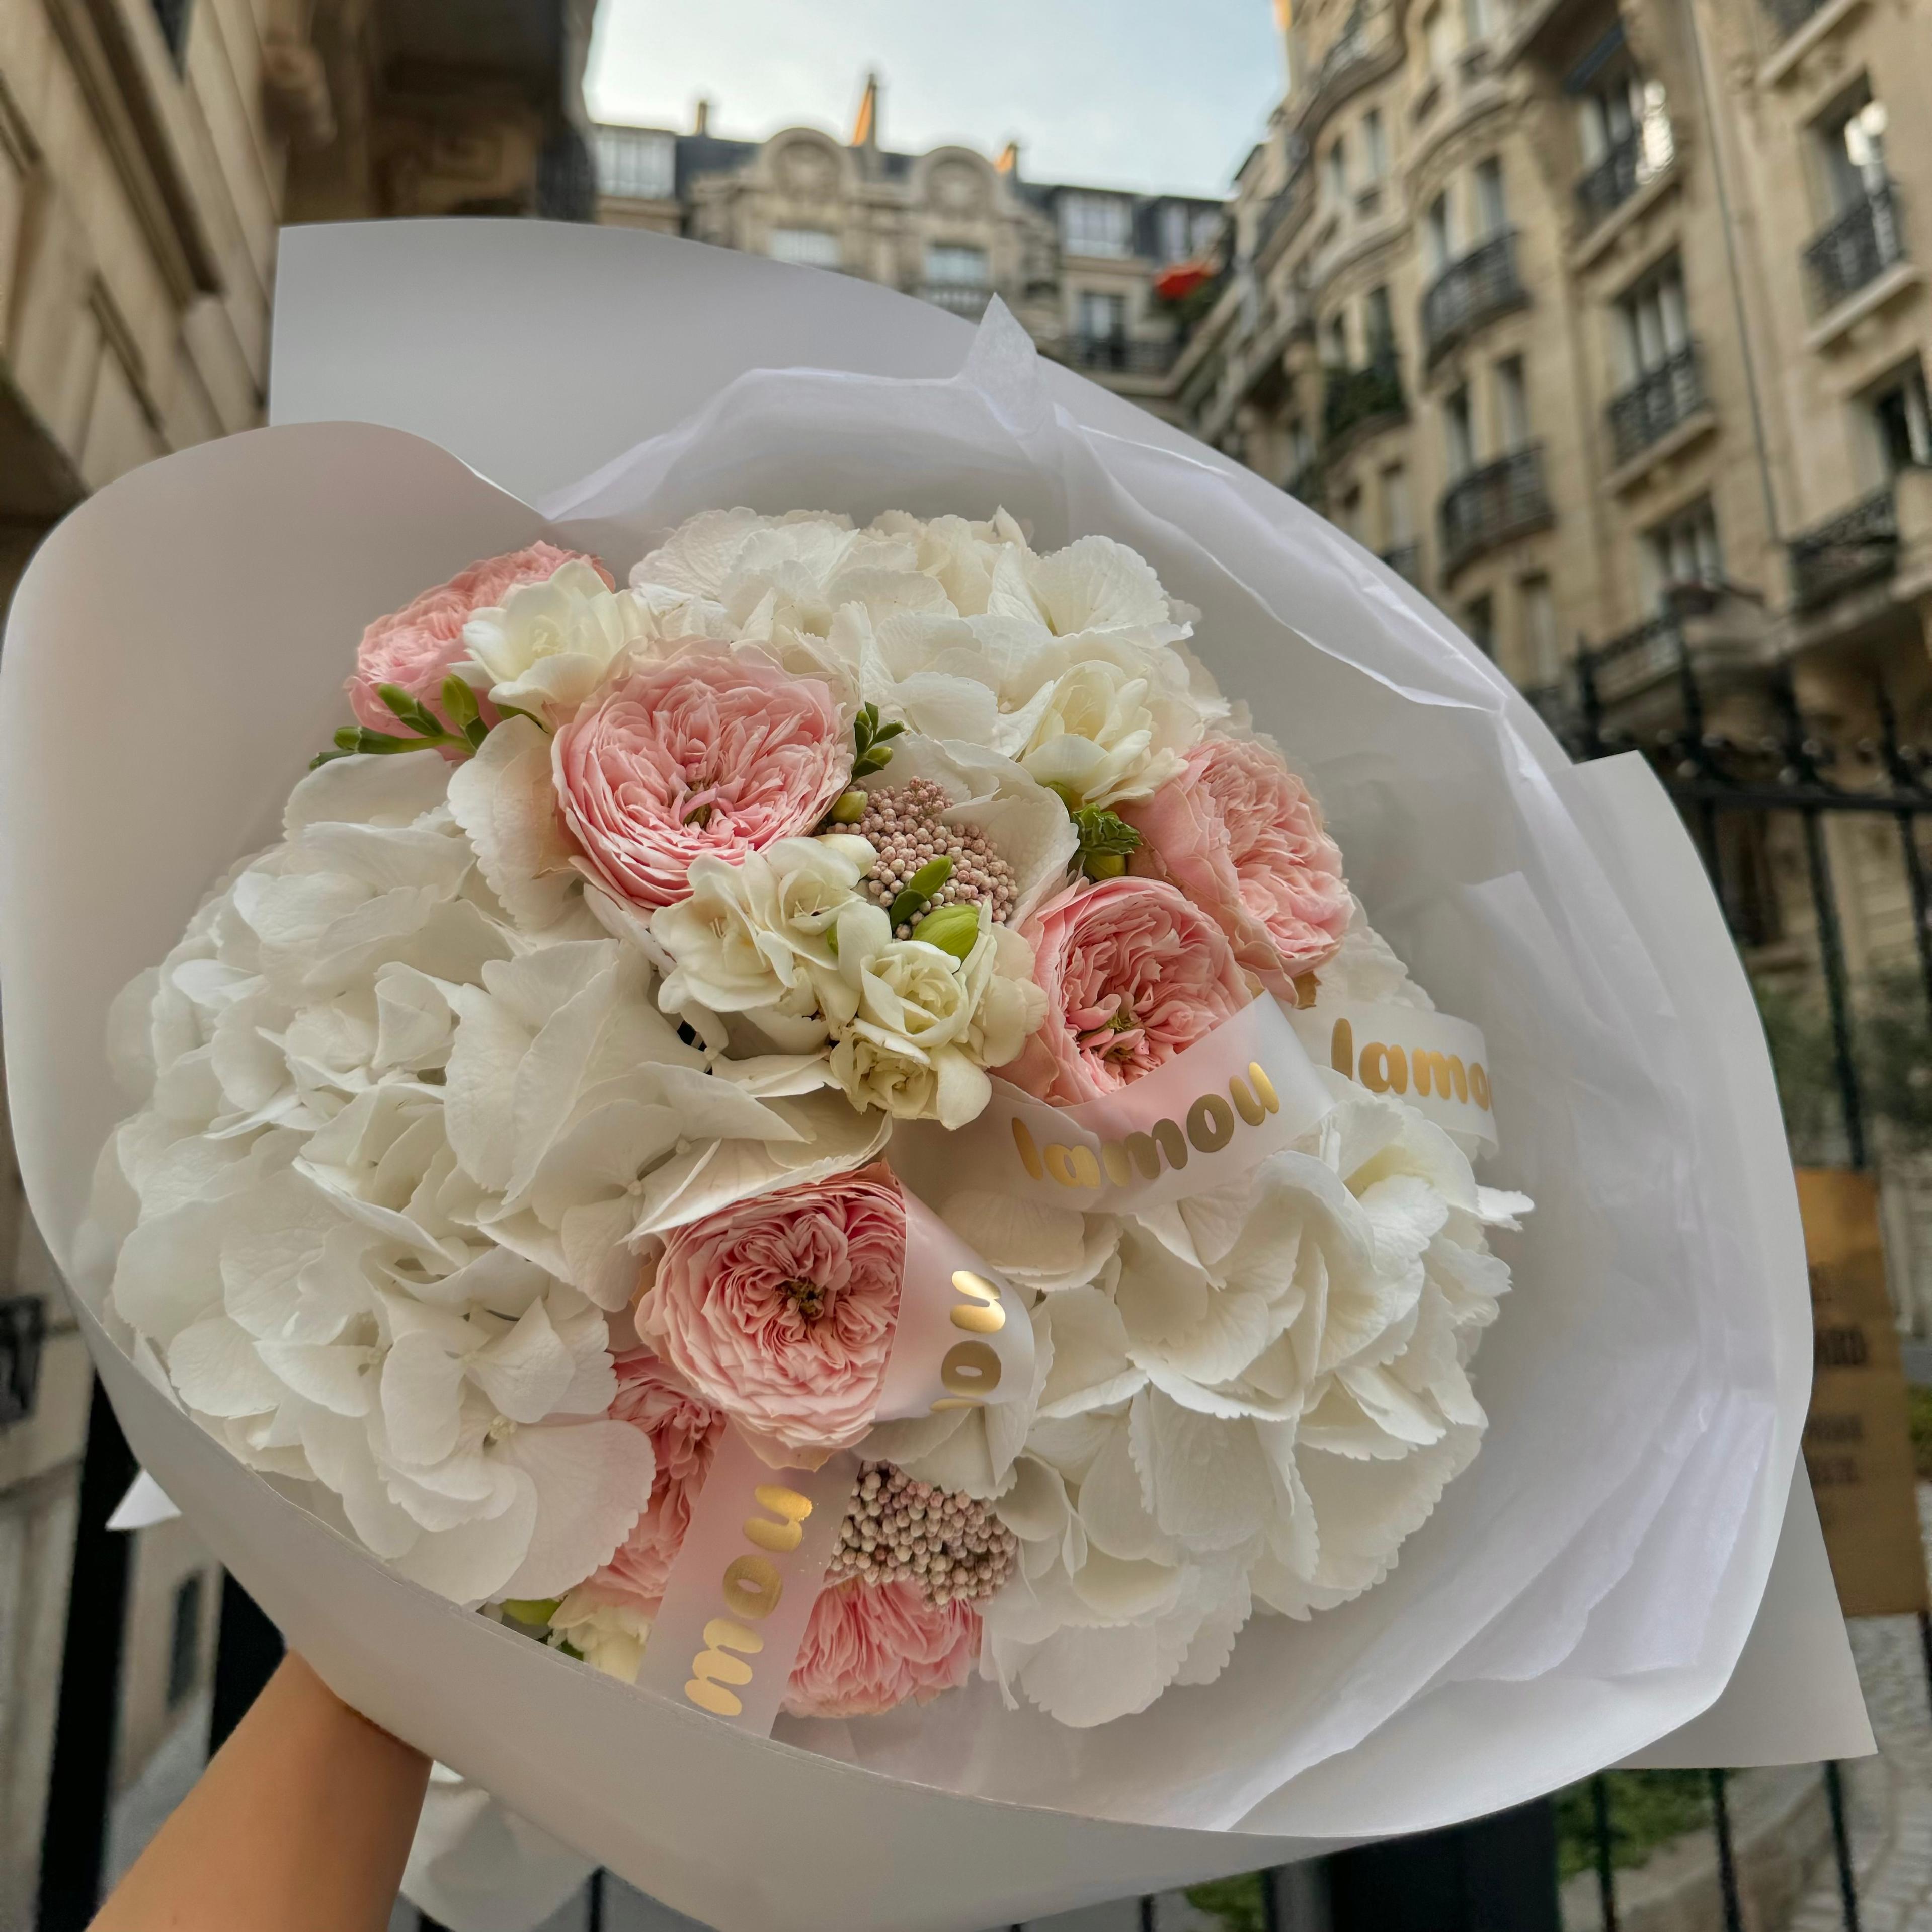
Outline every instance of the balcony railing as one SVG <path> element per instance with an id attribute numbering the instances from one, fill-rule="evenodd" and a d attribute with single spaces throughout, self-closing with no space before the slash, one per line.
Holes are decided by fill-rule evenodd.
<path id="1" fill-rule="evenodd" d="M 1391 570 L 1412 583 L 1418 583 L 1420 564 L 1420 544 L 1412 540 L 1394 545 L 1379 554 L 1381 560 Z"/>
<path id="2" fill-rule="evenodd" d="M 1322 460 L 1318 454 L 1304 458 L 1288 475 L 1282 485 L 1286 493 L 1310 507 L 1319 508 L 1325 496 L 1325 479 Z"/>
<path id="3" fill-rule="evenodd" d="M 1895 565 L 1899 544 L 1899 530 L 1894 493 L 1889 484 L 1836 516 L 1792 539 L 1788 546 L 1795 602 L 1800 610 L 1813 610 L 1848 590 L 1890 574 Z"/>
<path id="4" fill-rule="evenodd" d="M 1517 274 L 1514 254 L 1514 232 L 1504 230 L 1448 266 L 1428 287 L 1422 302 L 1422 326 L 1429 358 L 1432 361 L 1493 316 L 1525 305 L 1529 298 Z"/>
<path id="5" fill-rule="evenodd" d="M 1073 334 L 1064 339 L 1062 358 L 1073 367 L 1106 372 L 1148 375 L 1165 374 L 1177 360 L 1181 344 L 1173 340 L 1143 340 L 1112 334 Z"/>
<path id="6" fill-rule="evenodd" d="M 1678 671 L 1682 662 L 1683 632 L 1676 613 L 1666 610 L 1580 656 L 1579 667 L 1597 698 L 1604 703 L 1615 702 Z"/>
<path id="7" fill-rule="evenodd" d="M 982 316 L 994 291 L 986 284 L 959 282 L 927 283 L 917 291 L 922 299 L 956 314 L 976 320 Z"/>
<path id="8" fill-rule="evenodd" d="M 1688 343 L 1610 400 L 1608 412 L 1616 461 L 1621 465 L 1653 445 L 1708 406 L 1696 345 Z"/>
<path id="9" fill-rule="evenodd" d="M 1766 9 L 1782 37 L 1788 38 L 1825 5 L 1826 0 L 1766 0 Z"/>
<path id="10" fill-rule="evenodd" d="M 1392 355 L 1380 355 L 1366 366 L 1353 369 L 1331 365 L 1324 378 L 1323 418 L 1324 435 L 1331 445 L 1349 435 L 1360 426 L 1377 418 L 1400 417 L 1407 412 L 1398 364 Z"/>
<path id="11" fill-rule="evenodd" d="M 1905 253 L 1894 186 L 1888 181 L 1868 191 L 1806 245 L 1803 254 L 1817 312 L 1824 314 L 1876 280 L 1885 271 L 1904 259 Z"/>
<path id="12" fill-rule="evenodd" d="M 1257 223 L 1253 246 L 1253 254 L 1258 261 L 1266 258 L 1271 244 L 1280 236 L 1288 239 L 1283 230 L 1312 210 L 1312 172 L 1304 164 L 1292 174 L 1286 184 L 1265 206 Z"/>
<path id="13" fill-rule="evenodd" d="M 1593 229 L 1642 188 L 1666 171 L 1675 158 L 1674 139 L 1669 118 L 1660 100 L 1656 108 L 1610 147 L 1604 158 L 1578 178 L 1574 192 L 1585 230 Z"/>
<path id="14" fill-rule="evenodd" d="M 1547 525 L 1552 513 L 1544 478 L 1541 445 L 1532 442 L 1467 473 L 1446 490 L 1439 506 L 1443 570 L 1446 576 L 1486 550 Z"/>

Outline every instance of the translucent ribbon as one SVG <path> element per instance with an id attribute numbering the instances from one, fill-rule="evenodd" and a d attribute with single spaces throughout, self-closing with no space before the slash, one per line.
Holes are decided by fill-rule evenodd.
<path id="1" fill-rule="evenodd" d="M 1442 1013 L 1394 1004 L 1319 1000 L 1313 1008 L 1292 1011 L 1286 1016 L 1312 1058 L 1376 1093 L 1394 1093 L 1444 1128 L 1475 1137 L 1493 1152 L 1498 1144 L 1484 1036 L 1474 1024 Z"/>
<path id="2" fill-rule="evenodd" d="M 742 1729 L 766 1736 L 775 1720 L 857 1476 L 858 1456 L 838 1453 L 816 1468 L 774 1468 L 734 1429 L 727 1429 L 692 1515 L 646 1646 L 638 1682 Z M 1002 1402 L 1029 1391 L 1034 1376 L 1034 1334 L 1025 1305 L 938 1216 L 902 1190 L 908 1225 L 898 1311 L 874 1420 L 890 1420 Z"/>

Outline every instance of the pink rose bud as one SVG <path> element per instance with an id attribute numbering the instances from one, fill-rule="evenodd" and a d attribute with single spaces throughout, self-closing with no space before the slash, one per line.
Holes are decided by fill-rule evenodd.
<path id="1" fill-rule="evenodd" d="M 1141 832 L 1144 843 L 1130 862 L 1133 872 L 1167 880 L 1216 920 L 1233 944 L 1237 960 L 1278 995 L 1293 998 L 1292 980 L 1322 965 L 1333 956 L 1348 926 L 1352 908 L 1339 847 L 1325 832 L 1319 806 L 1270 745 L 1261 741 L 1222 738 L 1205 740 L 1187 754 L 1185 770 L 1150 798 L 1122 806 L 1121 815 Z"/>
<path id="2" fill-rule="evenodd" d="M 890 1170 L 878 1163 L 862 1171 L 748 1199 L 671 1232 L 638 1320 L 667 1361 L 705 1401 L 722 1410 L 747 1433 L 795 1455 L 820 1456 L 857 1442 L 867 1432 L 876 1410 L 896 1322 L 908 1230 L 904 1199 Z"/>
<path id="3" fill-rule="evenodd" d="M 548 580 L 562 565 L 580 556 L 541 541 L 520 550 L 474 563 L 446 583 L 421 593 L 400 611 L 379 619 L 366 628 L 357 652 L 357 668 L 346 685 L 351 709 L 360 724 L 393 736 L 402 731 L 395 716 L 378 694 L 380 685 L 396 684 L 424 705 L 447 726 L 453 725 L 441 704 L 441 687 L 452 667 L 466 658 L 463 625 L 478 610 L 500 604 L 512 589 L 522 584 Z M 602 562 L 584 556 L 610 586 L 615 582 Z M 494 724 L 496 715 L 484 700 L 482 715 Z"/>
<path id="4" fill-rule="evenodd" d="M 620 898 L 652 910 L 686 898 L 692 860 L 710 854 L 734 863 L 781 838 L 808 833 L 845 789 L 853 760 L 852 734 L 829 688 L 821 680 L 790 674 L 760 656 L 694 650 L 622 672 L 557 732 L 553 746 L 554 778 L 563 821 L 597 878 Z"/>
<path id="5" fill-rule="evenodd" d="M 1034 949 L 1036 980 L 1048 995 L 1048 1017 L 1003 1076 L 1038 1098 L 1059 1106 L 1076 1106 L 1113 1092 L 1184 1051 L 1250 1004 L 1254 995 L 1220 926 L 1169 884 L 1129 876 L 1072 889 L 1042 906 L 1019 929 Z"/>
<path id="6" fill-rule="evenodd" d="M 935 1606 L 914 1582 L 900 1581 L 879 1586 L 853 1582 L 826 1589 L 817 1598 L 788 1687 L 784 1708 L 793 1715 L 842 1718 L 882 1714 L 909 1699 L 922 1703 L 965 1682 L 980 1652 L 981 1616 L 970 1604 L 957 1602 Z"/>

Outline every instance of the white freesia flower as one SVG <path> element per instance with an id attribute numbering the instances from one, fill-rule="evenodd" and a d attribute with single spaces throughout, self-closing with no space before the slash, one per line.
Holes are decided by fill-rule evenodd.
<path id="1" fill-rule="evenodd" d="M 708 856 L 692 862 L 690 898 L 651 916 L 650 933 L 676 964 L 658 991 L 663 1010 L 678 1014 L 695 1005 L 719 1015 L 766 1010 L 806 1030 L 798 1044 L 812 1045 L 854 1017 L 857 994 L 840 970 L 831 932 L 840 910 L 860 900 L 857 886 L 877 858 L 869 842 L 854 835 L 783 839 L 735 864 Z"/>
<path id="2" fill-rule="evenodd" d="M 592 1586 L 574 1589 L 564 1596 L 549 1619 L 552 1643 L 567 1642 L 592 1667 L 629 1684 L 635 1682 L 653 1620 L 634 1604 L 608 1595 Z"/>
<path id="3" fill-rule="evenodd" d="M 854 1016 L 839 1033 L 831 1058 L 831 1073 L 855 1106 L 874 1106 L 899 1118 L 936 1120 L 948 1128 L 962 1127 L 982 1112 L 992 1090 L 986 1070 L 1012 1060 L 1045 1014 L 1045 997 L 1032 982 L 1032 950 L 1009 928 L 994 926 L 983 904 L 980 910 L 980 935 L 963 961 L 922 940 L 893 939 L 886 913 L 868 901 L 859 901 L 840 912 L 836 926 L 839 970 L 855 998 Z"/>
<path id="4" fill-rule="evenodd" d="M 556 718 L 580 705 L 603 680 L 616 658 L 648 630 L 647 610 L 628 590 L 612 591 L 590 562 L 572 558 L 543 582 L 521 584 L 509 591 L 502 605 L 479 610 L 465 622 L 463 635 L 470 660 L 456 667 L 458 674 L 486 690 L 494 704 Z"/>

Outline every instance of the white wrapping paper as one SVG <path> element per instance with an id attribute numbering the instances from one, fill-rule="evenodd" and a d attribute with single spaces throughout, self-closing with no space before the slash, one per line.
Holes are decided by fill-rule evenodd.
<path id="1" fill-rule="evenodd" d="M 1381 1587 L 1307 1624 L 1258 1619 L 1222 1679 L 1091 1733 L 1001 1709 L 990 1686 L 862 1725 L 782 1722 L 776 1742 L 740 1737 L 586 1671 L 401 1583 L 200 1435 L 91 1324 L 89 1335 L 136 1450 L 215 1549 L 340 1691 L 552 1832 L 692 1915 L 723 1927 L 979 1926 L 1287 1856 L 1331 1840 L 1430 1826 L 1529 1796 L 1637 1749 L 1689 1720 L 1722 1689 L 1753 1619 L 1778 1534 L 1809 1376 L 1808 1318 L 1789 1172 L 1760 1130 L 1771 1089 L 1742 980 L 1716 914 L 1677 922 L 1666 944 L 1625 904 L 1646 892 L 1646 855 L 1617 860 L 1590 802 L 1516 698 L 1385 572 L 1267 486 L 1165 446 L 1087 430 L 1054 400 L 1021 343 L 991 335 L 955 382 L 759 373 L 556 506 L 559 540 L 593 542 L 621 572 L 663 526 L 709 503 L 1016 512 L 1048 545 L 1100 529 L 1142 550 L 1176 594 L 1201 607 L 1202 655 L 1316 782 L 1371 916 L 1443 1005 L 1485 1031 L 1503 1148 L 1483 1177 L 1538 1198 L 1527 1232 L 1506 1238 L 1517 1286 L 1476 1367 L 1490 1440 Z M 98 1306 L 106 1257 L 76 1247 L 92 1157 L 120 1109 L 100 1048 L 108 998 L 172 941 L 202 890 L 233 856 L 266 840 L 302 759 L 339 720 L 338 686 L 361 625 L 466 562 L 545 533 L 543 520 L 429 446 L 381 430 L 317 425 L 229 440 L 134 473 L 83 506 L 49 542 L 17 596 L 0 676 L 0 951 L 13 1111 L 32 1202 L 82 1299 Z M 859 1820 L 873 1856 L 844 1855 Z M 877 1846 L 909 1848 L 896 1877 Z"/>

